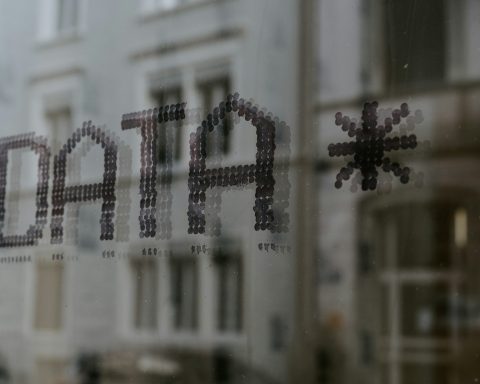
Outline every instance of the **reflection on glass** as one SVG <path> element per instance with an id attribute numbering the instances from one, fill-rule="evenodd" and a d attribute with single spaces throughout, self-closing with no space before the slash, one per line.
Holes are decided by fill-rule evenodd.
<path id="1" fill-rule="evenodd" d="M 6 246 L 0 249 L 0 384 L 241 384 L 462 384 L 480 381 L 480 186 L 478 182 L 480 141 L 480 2 L 476 0 L 105 0 L 17 0 L 0 2 L 0 237 L 34 233 L 35 203 L 48 200 L 46 222 L 36 246 Z M 362 156 L 329 157 L 328 144 L 363 138 L 335 125 L 337 113 L 350 117 L 360 130 L 367 119 L 385 125 L 380 116 L 399 116 L 395 110 L 406 102 L 411 110 L 389 134 L 387 138 L 416 134 L 418 146 L 388 153 L 392 160 L 423 176 L 423 183 L 389 181 L 381 165 L 377 167 L 380 189 L 353 193 L 347 180 L 336 189 L 336 174 L 350 162 L 377 157 L 384 140 L 361 144 Z M 125 129 L 132 114 L 185 102 L 186 119 L 159 123 L 155 135 L 138 119 L 135 129 Z M 49 189 L 36 192 L 39 148 L 24 146 L 27 133 L 48 139 L 50 169 L 41 168 Z M 236 92 L 251 107 L 218 119 L 218 106 Z M 52 232 L 61 217 L 64 228 L 63 244 L 51 244 Z M 256 225 L 266 217 L 289 231 L 278 233 Z M 378 101 L 378 116 L 361 117 L 364 103 Z M 272 135 L 259 135 L 262 112 L 275 129 Z M 199 224 L 207 234 L 189 233 L 188 224 L 202 212 Z M 100 240 L 100 230 L 113 225 L 114 240 Z M 108 187 L 100 184 L 105 170 L 116 179 Z M 194 136 L 202 125 L 210 127 L 205 141 Z M 51 184 L 65 175 L 68 192 Z M 105 156 L 107 146 L 116 156 Z"/>

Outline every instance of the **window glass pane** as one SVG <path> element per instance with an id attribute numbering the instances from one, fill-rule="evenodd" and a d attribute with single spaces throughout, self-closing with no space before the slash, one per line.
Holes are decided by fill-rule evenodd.
<path id="1" fill-rule="evenodd" d="M 60 360 L 52 359 L 39 359 L 36 363 L 36 375 L 40 384 L 46 384 L 54 382 L 63 380 L 67 375 L 67 366 L 65 362 Z"/>
<path id="2" fill-rule="evenodd" d="M 153 330 L 157 328 L 157 315 L 158 311 L 157 302 L 158 289 L 157 266 L 153 260 L 145 259 L 141 259 L 132 261 L 132 270 L 134 291 L 133 295 L 134 299 L 134 325 L 135 329 L 144 330 Z"/>
<path id="3" fill-rule="evenodd" d="M 36 304 L 35 311 L 35 329 L 40 330 L 54 330 L 58 331 L 62 328 L 64 287 L 63 288 L 64 272 L 63 264 L 57 263 L 50 263 L 42 262 L 37 265 L 36 272 L 36 281 L 35 300 Z"/>
<path id="4" fill-rule="evenodd" d="M 215 258 L 217 281 L 217 326 L 220 331 L 232 331 L 236 332 L 241 330 L 243 313 L 242 312 L 243 301 L 242 270 L 241 260 L 239 256 L 224 254 L 217 254 Z"/>
<path id="5" fill-rule="evenodd" d="M 49 136 L 51 137 L 54 148 L 58 150 L 72 133 L 72 116 L 70 108 L 62 108 L 49 111 L 47 110 L 46 114 L 46 118 L 49 130 Z"/>
<path id="6" fill-rule="evenodd" d="M 389 285 L 381 285 L 380 299 L 381 317 L 381 326 L 382 334 L 388 337 L 393 332 L 392 327 L 392 299 Z"/>
<path id="7" fill-rule="evenodd" d="M 404 284 L 401 289 L 402 301 L 401 315 L 402 335 L 406 337 L 436 337 L 438 338 L 447 337 L 451 334 L 453 326 L 453 316 L 454 316 L 450 302 L 449 288 L 447 284 L 443 283 L 428 284 L 416 283 Z"/>
<path id="8" fill-rule="evenodd" d="M 171 301 L 173 312 L 173 325 L 176 330 L 194 330 L 197 326 L 197 299 L 197 264 L 195 260 L 188 258 L 177 257 L 170 260 L 171 276 Z"/>
<path id="9" fill-rule="evenodd" d="M 157 160 L 159 164 L 164 164 L 172 161 L 173 160 L 177 161 L 181 159 L 182 153 L 183 135 L 182 124 L 179 120 L 174 122 L 165 124 L 159 127 L 157 133 Z M 157 108 L 165 106 L 177 105 L 182 102 L 181 91 L 179 87 L 153 92 L 152 96 L 156 104 Z"/>
<path id="10" fill-rule="evenodd" d="M 79 10 L 79 0 L 55 0 L 58 1 L 58 32 L 72 31 L 76 28 L 78 24 Z"/>
<path id="11" fill-rule="evenodd" d="M 430 268 L 442 270 L 451 266 L 454 248 L 453 232 L 454 228 L 454 209 L 452 205 L 445 203 L 423 204 L 425 205 L 411 204 L 395 207 L 382 214 L 378 219 L 381 231 L 387 236 L 388 231 L 395 231 L 395 237 L 387 238 L 382 247 L 387 247 L 384 257 L 395 265 L 399 269 L 421 269 Z M 394 252 L 388 250 L 393 241 L 399 244 L 393 248 Z M 381 229 L 382 224 L 386 226 Z"/>
<path id="12" fill-rule="evenodd" d="M 207 157 L 217 156 L 223 154 L 228 154 L 230 151 L 230 132 L 233 124 L 231 115 L 227 114 L 224 119 L 223 118 L 211 133 L 207 134 L 207 141 L 206 145 Z M 215 80 L 215 79 L 200 85 L 200 92 L 205 110 L 212 111 L 219 106 L 220 102 L 225 101 L 230 90 L 229 81 L 226 79 Z"/>
<path id="13" fill-rule="evenodd" d="M 421 1 L 413 0 L 385 0 L 386 51 L 386 59 L 388 71 L 388 84 L 397 87 L 417 87 L 430 84 L 439 83 L 445 75 L 445 62 L 446 58 L 445 49 L 446 42 L 445 35 L 446 26 L 445 17 L 445 2 L 441 0 L 425 0 Z"/>

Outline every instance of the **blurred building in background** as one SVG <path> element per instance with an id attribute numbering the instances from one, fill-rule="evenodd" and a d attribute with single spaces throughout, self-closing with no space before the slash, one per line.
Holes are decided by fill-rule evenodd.
<path id="1" fill-rule="evenodd" d="M 299 61 L 298 36 L 299 5 L 293 2 L 212 0 L 203 1 L 151 0 L 129 1 L 40 0 L 32 2 L 0 2 L 0 109 L 2 137 L 30 132 L 47 137 L 51 148 L 50 195 L 54 176 L 53 159 L 84 120 L 103 127 L 118 145 L 116 226 L 115 241 L 99 241 L 101 201 L 66 205 L 63 244 L 50 246 L 51 214 L 40 243 L 37 247 L 2 249 L 0 275 L 0 379 L 12 383 L 236 383 L 280 383 L 289 381 L 295 326 L 297 273 L 293 235 L 255 231 L 255 188 L 207 193 L 207 201 L 213 201 L 207 212 L 207 235 L 188 235 L 188 169 L 190 158 L 190 135 L 229 93 L 237 92 L 295 128 L 297 118 Z M 139 237 L 141 165 L 141 137 L 138 130 L 121 131 L 121 119 L 124 114 L 181 102 L 196 117 L 163 127 L 155 156 L 158 174 L 157 233 L 166 235 L 151 239 Z M 26 148 L 9 152 L 8 181 L 4 235 L 23 233 L 34 218 L 36 185 L 36 157 Z M 256 132 L 249 122 L 233 119 L 208 136 L 208 168 L 255 164 Z M 67 185 L 94 184 L 103 179 L 103 149 L 84 140 L 67 158 Z M 276 161 L 286 169 L 292 149 L 289 127 L 276 131 Z M 285 180 L 288 208 L 278 213 L 290 228 L 295 228 L 295 191 Z"/>
<path id="2" fill-rule="evenodd" d="M 322 383 L 356 382 L 361 383 L 459 383 L 475 381 L 478 376 L 478 279 L 478 184 L 477 177 L 479 145 L 478 117 L 480 112 L 480 53 L 478 44 L 479 24 L 476 17 L 480 10 L 477 1 L 386 0 L 388 1 L 320 1 L 316 20 L 317 54 L 316 59 L 318 95 L 315 106 L 319 146 L 323 148 L 330 143 L 351 141 L 346 133 L 334 124 L 335 113 L 339 111 L 353 118 L 360 118 L 364 102 L 377 100 L 380 108 L 394 109 L 407 102 L 413 115 L 419 109 L 424 119 L 411 133 L 406 120 L 393 132 L 415 134 L 420 142 L 429 142 L 430 146 L 389 154 L 392 158 L 424 175 L 423 187 L 418 188 L 412 183 L 401 186 L 396 180 L 390 193 L 349 193 L 350 184 L 346 182 L 340 192 L 332 188 L 336 173 L 344 164 L 344 159 L 331 161 L 326 150 L 319 151 L 318 195 L 319 303 L 319 364 L 323 368 Z"/>
<path id="3" fill-rule="evenodd" d="M 47 0 L 0 2 L 0 137 L 30 132 L 47 137 L 54 157 L 84 120 L 103 126 L 118 147 L 115 241 L 99 241 L 101 202 L 66 205 L 64 243 L 50 246 L 51 214 L 38 247 L 3 248 L 0 254 L 0 383 L 307 383 L 452 384 L 478 381 L 479 327 L 478 199 L 477 164 L 479 140 L 477 122 L 480 93 L 479 1 L 475 0 L 145 0 L 130 1 Z M 207 235 L 188 234 L 190 135 L 212 110 L 233 91 L 279 118 L 275 140 L 276 186 L 289 206 L 277 206 L 274 215 L 288 225 L 288 234 L 254 230 L 255 187 L 208 190 Z M 334 187 L 337 172 L 349 159 L 328 157 L 327 144 L 355 140 L 334 123 L 337 111 L 360 121 L 364 102 L 376 100 L 385 115 L 405 102 L 422 116 L 414 130 L 403 120 L 391 136 L 415 133 L 422 146 L 388 155 L 423 177 L 404 185 L 381 174 L 388 191 L 352 192 L 349 180 L 339 190 Z M 142 142 L 138 130 L 121 130 L 122 114 L 183 102 L 200 117 L 164 125 L 157 145 L 158 237 L 140 238 Z M 23 233 L 34 218 L 36 193 L 36 157 L 28 149 L 9 152 L 3 235 Z M 207 168 L 253 164 L 256 156 L 256 132 L 248 121 L 229 118 L 207 137 Z M 68 156 L 68 184 L 97 184 L 103 175 L 103 149 L 98 145 L 82 144 Z M 50 166 L 50 192 L 54 176 Z"/>

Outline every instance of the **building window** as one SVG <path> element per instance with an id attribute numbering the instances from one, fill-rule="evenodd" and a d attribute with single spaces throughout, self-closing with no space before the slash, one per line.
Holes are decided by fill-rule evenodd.
<path id="1" fill-rule="evenodd" d="M 60 149 L 66 142 L 72 132 L 72 114 L 70 108 L 61 108 L 46 112 L 46 119 L 50 134 L 52 149 L 55 154 Z"/>
<path id="2" fill-rule="evenodd" d="M 62 328 L 63 308 L 63 291 L 64 267 L 62 263 L 46 262 L 38 262 L 36 269 L 35 310 L 34 326 L 36 330 L 58 331 Z"/>
<path id="3" fill-rule="evenodd" d="M 458 337 L 465 323 L 462 317 L 466 300 L 459 292 L 463 292 L 461 273 L 462 257 L 461 248 L 465 245 L 467 226 L 464 210 L 457 207 L 452 203 L 435 202 L 427 204 L 421 203 L 391 208 L 385 211 L 377 212 L 374 219 L 373 262 L 378 269 L 376 275 L 378 285 L 366 284 L 363 294 L 378 298 L 378 307 L 377 321 L 367 314 L 360 316 L 371 320 L 363 325 L 372 335 L 379 335 L 386 353 L 381 356 L 385 376 L 383 382 L 387 383 L 403 382 L 408 383 L 441 382 L 437 378 L 448 376 L 452 367 L 444 363 L 452 353 L 451 347 L 458 342 Z M 425 358 L 414 364 L 409 364 L 420 354 Z M 375 285 L 378 295 L 370 291 Z M 372 328 L 373 324 L 377 324 L 377 328 Z"/>
<path id="4" fill-rule="evenodd" d="M 444 79 L 446 68 L 446 35 L 445 4 L 443 0 L 387 0 L 384 9 L 385 13 L 384 22 L 386 32 L 385 36 L 387 80 L 388 87 L 397 88 L 423 86 L 437 83 Z"/>
<path id="5" fill-rule="evenodd" d="M 157 328 L 158 310 L 158 274 L 156 260 L 145 258 L 140 259 L 135 259 L 131 261 L 131 267 L 133 282 L 134 298 L 134 328 L 137 330 L 153 330 Z"/>
<path id="6" fill-rule="evenodd" d="M 77 30 L 79 26 L 80 4 L 80 0 L 56 0 L 58 12 L 57 13 L 57 23 L 56 25 L 58 34 L 73 32 Z"/>
<path id="7" fill-rule="evenodd" d="M 35 381 L 39 384 L 44 384 L 59 383 L 63 382 L 68 375 L 68 365 L 67 361 L 62 360 L 58 359 L 44 358 L 40 358 L 36 360 L 36 366 Z"/>
<path id="8" fill-rule="evenodd" d="M 171 304 L 173 312 L 173 325 L 176 330 L 193 330 L 197 328 L 198 296 L 198 274 L 197 263 L 195 259 L 188 257 L 174 256 L 170 261 L 171 299 Z"/>
<path id="9" fill-rule="evenodd" d="M 39 0 L 40 6 L 39 17 L 39 37 L 41 41 L 47 41 L 65 36 L 72 36 L 79 32 L 82 22 L 84 11 L 84 5 L 87 0 Z"/>
<path id="10" fill-rule="evenodd" d="M 216 349 L 213 353 L 212 359 L 213 365 L 213 383 L 218 384 L 226 384 L 234 382 L 235 377 L 234 364 L 231 353 L 227 350 L 223 349 Z"/>
<path id="11" fill-rule="evenodd" d="M 317 371 L 316 378 L 317 378 L 316 383 L 321 384 L 330 384 L 335 382 L 333 379 L 334 373 L 334 369 L 333 354 L 331 350 L 326 348 L 320 348 L 317 352 L 315 357 L 316 361 L 316 373 Z"/>
<path id="12" fill-rule="evenodd" d="M 283 318 L 279 315 L 273 315 L 270 320 L 270 343 L 272 351 L 280 351 L 284 349 L 286 345 L 285 336 L 286 336 L 287 326 Z"/>
<path id="13" fill-rule="evenodd" d="M 158 129 L 157 142 L 157 160 L 158 164 L 168 164 L 173 160 L 177 162 L 181 160 L 182 156 L 183 134 L 182 123 L 181 119 L 166 123 L 162 123 Z M 182 103 L 182 93 L 180 87 L 173 87 L 175 88 L 163 89 L 158 91 L 152 92 L 152 97 L 157 107 L 163 107 L 172 105 Z"/>
<path id="14" fill-rule="evenodd" d="M 217 125 L 213 131 L 207 134 L 207 141 L 206 145 L 207 157 L 229 154 L 231 149 L 231 130 L 233 126 L 233 120 L 231 114 L 227 114 L 223 120 Z M 209 115 L 223 101 L 225 101 L 230 91 L 230 83 L 228 79 L 219 79 L 200 84 L 199 88 L 204 109 Z"/>
<path id="15" fill-rule="evenodd" d="M 243 297 L 242 292 L 242 263 L 241 258 L 237 255 L 229 255 L 221 251 L 214 257 L 217 285 L 216 289 L 217 295 L 217 313 L 216 317 L 217 325 L 217 329 L 222 332 L 239 332 L 242 328 L 242 301 Z"/>

